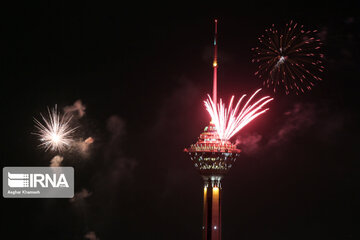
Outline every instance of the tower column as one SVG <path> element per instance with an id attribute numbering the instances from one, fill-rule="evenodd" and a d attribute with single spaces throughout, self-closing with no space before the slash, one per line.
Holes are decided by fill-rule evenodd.
<path id="1" fill-rule="evenodd" d="M 204 195 L 203 218 L 203 228 L 202 226 L 203 234 L 203 240 L 221 240 L 221 205 L 220 200 L 221 192 L 220 179 L 215 179 L 217 180 L 211 179 L 206 178 L 204 185 Z"/>
<path id="2" fill-rule="evenodd" d="M 212 188 L 212 227 L 211 232 L 212 230 L 211 239 L 214 240 L 220 240 L 221 238 L 221 231 L 220 218 L 221 220 L 220 211 L 220 207 L 221 209 L 220 202 L 220 188 L 216 186 Z"/>
<path id="3" fill-rule="evenodd" d="M 204 188 L 204 192 L 203 215 L 203 220 L 202 233 L 203 231 L 202 238 L 203 240 L 207 240 L 208 230 L 208 185 L 206 180 L 205 179 Z M 210 190 L 211 192 L 211 189 Z"/>

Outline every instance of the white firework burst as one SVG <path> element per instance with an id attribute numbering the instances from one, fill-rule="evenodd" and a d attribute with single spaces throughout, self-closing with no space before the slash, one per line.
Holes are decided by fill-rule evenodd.
<path id="1" fill-rule="evenodd" d="M 51 150 L 60 152 L 70 146 L 73 141 L 73 134 L 77 127 L 71 127 L 70 122 L 73 116 L 62 115 L 58 112 L 56 104 L 55 107 L 51 111 L 48 107 L 48 116 L 44 118 L 44 115 L 40 114 L 43 121 L 43 124 L 38 120 L 34 118 L 35 127 L 38 131 L 33 134 L 38 135 L 41 142 L 42 143 L 38 145 L 46 150 L 45 151 Z"/>

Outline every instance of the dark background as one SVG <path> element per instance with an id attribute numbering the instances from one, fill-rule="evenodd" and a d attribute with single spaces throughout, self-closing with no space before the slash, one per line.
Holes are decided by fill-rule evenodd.
<path id="1" fill-rule="evenodd" d="M 233 140 L 239 142 L 243 152 L 242 156 L 223 182 L 222 217 L 222 239 L 356 239 L 355 206 L 358 202 L 355 198 L 357 169 L 355 162 L 359 160 L 358 145 L 359 21 L 358 14 L 359 6 L 346 1 L 318 3 L 301 1 L 261 3 L 209 7 L 210 3 L 199 8 L 183 3 L 174 3 L 170 6 L 133 4 L 134 5 L 82 2 L 30 2 L 5 9 L 3 57 L 5 77 L 1 81 L 3 133 L 1 152 L 2 166 L 47 166 L 56 153 L 46 152 L 36 146 L 40 143 L 34 134 L 33 117 L 39 118 L 39 113 L 57 104 L 60 110 L 80 99 L 86 107 L 86 115 L 78 120 L 77 138 L 95 138 L 86 156 L 70 150 L 61 154 L 64 158 L 62 166 L 74 166 L 76 191 L 90 194 L 77 194 L 75 200 L 63 199 L 2 199 L 2 235 L 11 234 L 11 239 L 85 239 L 90 233 L 100 239 L 201 239 L 203 182 L 183 149 L 196 141 L 209 119 L 202 102 L 211 91 L 213 24 L 214 17 L 219 19 L 219 96 L 227 100 L 232 93 L 239 97 L 244 93 L 251 93 L 263 84 L 253 76 L 257 66 L 251 63 L 251 48 L 258 45 L 257 38 L 273 23 L 281 26 L 292 19 L 310 29 L 318 29 L 322 35 L 327 66 L 322 81 L 311 91 L 299 96 L 276 94 L 265 88 L 263 94 L 271 94 L 275 99 L 270 105 L 270 110 L 241 131 Z"/>

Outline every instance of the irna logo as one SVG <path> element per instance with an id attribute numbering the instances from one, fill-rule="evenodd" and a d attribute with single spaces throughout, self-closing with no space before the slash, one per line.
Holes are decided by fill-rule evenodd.
<path id="1" fill-rule="evenodd" d="M 16 173 L 16 174 L 8 172 L 8 186 L 12 188 L 35 188 L 40 187 L 47 188 L 50 186 L 55 188 L 64 187 L 69 187 L 69 185 L 66 179 L 65 174 L 62 173 L 60 174 L 53 173 L 52 175 L 48 174 L 22 174 Z"/>
<path id="2" fill-rule="evenodd" d="M 74 167 L 3 167 L 3 197 L 8 198 L 72 198 L 74 194 Z"/>

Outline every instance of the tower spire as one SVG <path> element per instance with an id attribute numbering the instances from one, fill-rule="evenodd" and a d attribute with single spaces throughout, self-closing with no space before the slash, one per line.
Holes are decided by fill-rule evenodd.
<path id="1" fill-rule="evenodd" d="M 214 51 L 213 68 L 213 101 L 216 107 L 217 101 L 217 66 L 218 68 L 217 59 L 217 24 L 218 20 L 216 18 L 215 21 L 215 25 L 214 42 Z"/>

